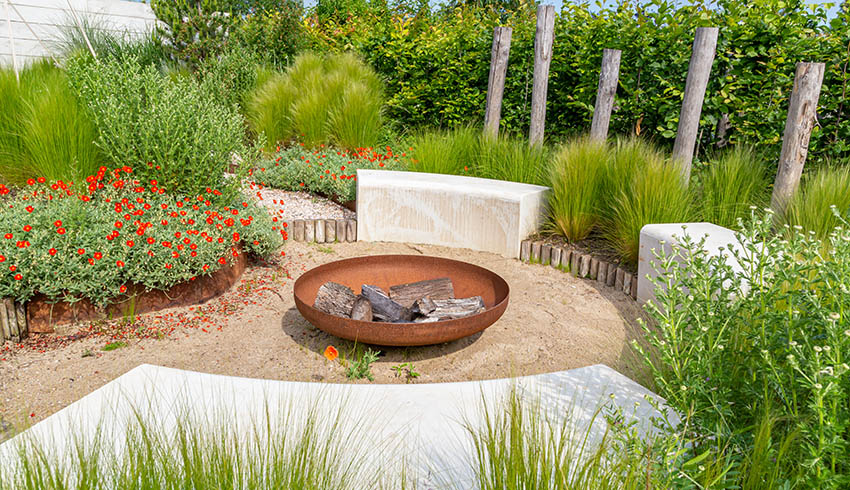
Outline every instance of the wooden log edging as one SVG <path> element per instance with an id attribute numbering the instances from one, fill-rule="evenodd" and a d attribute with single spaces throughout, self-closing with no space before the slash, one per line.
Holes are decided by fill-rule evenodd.
<path id="1" fill-rule="evenodd" d="M 637 287 L 637 275 L 629 272 L 618 264 L 609 262 L 579 251 L 568 248 L 545 244 L 541 241 L 525 240 L 521 242 L 520 261 L 545 265 L 567 272 L 577 277 L 597 282 L 601 285 L 614 288 L 636 301 Z"/>
<path id="2" fill-rule="evenodd" d="M 0 344 L 6 341 L 10 341 L 16 343 L 28 337 L 29 330 L 29 326 L 26 313 L 25 305 L 10 298 L 2 298 L 0 301 Z"/>
<path id="3" fill-rule="evenodd" d="M 300 242 L 330 243 L 341 242 L 353 242 L 357 241 L 357 236 L 356 231 L 357 227 L 355 219 L 313 219 L 309 220 L 301 219 L 292 220 L 292 232 L 290 237 L 293 241 Z"/>

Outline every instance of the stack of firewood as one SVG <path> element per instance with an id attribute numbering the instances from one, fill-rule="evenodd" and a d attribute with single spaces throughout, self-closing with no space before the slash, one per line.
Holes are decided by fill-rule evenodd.
<path id="1" fill-rule="evenodd" d="M 422 323 L 461 318 L 483 311 L 485 307 L 481 296 L 458 299 L 454 297 L 453 283 L 450 278 L 439 278 L 412 283 L 391 286 L 388 293 L 376 286 L 363 284 L 361 288 L 361 295 L 356 295 L 349 287 L 333 282 L 327 282 L 320 287 L 313 306 L 319 310 L 332 315 L 363 321 L 371 321 L 401 323 Z"/>

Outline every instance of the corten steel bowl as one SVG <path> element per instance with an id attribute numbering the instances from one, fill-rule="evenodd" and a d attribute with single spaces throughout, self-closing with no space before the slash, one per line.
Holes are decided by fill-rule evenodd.
<path id="1" fill-rule="evenodd" d="M 500 276 L 484 268 L 463 262 L 444 258 L 416 255 L 380 255 L 346 259 L 319 266 L 305 273 L 296 280 L 294 287 L 294 297 L 298 310 L 311 324 L 324 331 L 338 337 L 363 343 L 387 346 L 418 346 L 444 343 L 472 335 L 485 329 L 499 319 L 508 305 L 509 286 Z M 482 296 L 485 306 L 485 311 L 464 318 L 426 323 L 396 323 L 359 321 L 328 314 L 313 308 L 318 289 L 329 280 L 347 286 L 359 295 L 362 284 L 375 285 L 388 292 L 390 286 L 432 279 L 451 277 L 456 298 Z"/>

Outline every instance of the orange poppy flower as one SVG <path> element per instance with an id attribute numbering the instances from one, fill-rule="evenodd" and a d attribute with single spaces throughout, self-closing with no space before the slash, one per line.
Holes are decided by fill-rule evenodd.
<path id="1" fill-rule="evenodd" d="M 333 346 L 329 345 L 325 350 L 323 354 L 327 359 L 331 361 L 335 360 L 338 356 L 338 352 Z"/>

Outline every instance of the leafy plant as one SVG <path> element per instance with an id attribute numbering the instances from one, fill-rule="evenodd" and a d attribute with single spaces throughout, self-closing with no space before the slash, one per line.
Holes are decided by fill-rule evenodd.
<path id="1" fill-rule="evenodd" d="M 606 168 L 610 153 L 606 145 L 586 139 L 576 139 L 565 144 L 558 152 L 549 167 L 549 185 L 552 191 L 549 201 L 550 217 L 548 228 L 573 242 L 585 239 L 599 224 L 603 200 L 609 197 L 603 191 L 603 173 Z"/>
<path id="2" fill-rule="evenodd" d="M 28 179 L 41 176 L 69 181 L 79 181 L 96 172 L 103 158 L 95 143 L 97 136 L 96 126 L 86 112 L 85 102 L 74 93 L 65 74 L 47 61 L 40 61 L 26 67 L 20 72 L 20 82 L 11 68 L 0 69 L 0 99 L 4 108 L 0 113 L 0 179 L 10 184 L 23 184 Z"/>
<path id="3" fill-rule="evenodd" d="M 494 140 L 481 135 L 480 153 L 474 168 L 475 175 L 485 178 L 532 184 L 542 184 L 545 179 L 545 168 L 549 155 L 545 146 L 531 146 L 525 139 L 518 136 L 501 136 Z"/>
<path id="4" fill-rule="evenodd" d="M 824 166 L 805 176 L 801 186 L 789 203 L 784 221 L 791 226 L 798 226 L 807 231 L 814 232 L 816 236 L 822 240 L 827 240 L 835 228 L 841 223 L 839 216 L 850 217 L 850 166 L 838 167 Z"/>
<path id="5" fill-rule="evenodd" d="M 89 187 L 84 191 L 76 191 L 65 183 L 33 179 L 28 187 L 7 203 L 6 209 L 0 215 L 0 229 L 6 232 L 0 236 L 0 295 L 25 301 L 39 292 L 56 301 L 75 301 L 84 297 L 99 306 L 134 293 L 134 288 L 167 289 L 175 284 L 213 273 L 240 253 L 250 252 L 265 256 L 280 248 L 285 231 L 273 222 L 267 212 L 247 200 L 234 203 L 233 207 L 215 205 L 212 200 L 222 194 L 215 188 L 192 198 L 165 194 L 155 181 L 143 183 L 134 178 L 128 166 L 108 173 L 105 168 L 86 180 Z M 8 189 L 0 185 L 0 194 L 8 193 Z"/>
<path id="6" fill-rule="evenodd" d="M 118 32 L 104 20 L 90 16 L 78 15 L 76 17 L 66 18 L 60 27 L 59 36 L 56 42 L 57 50 L 63 58 L 71 58 L 79 56 L 90 56 L 93 50 L 95 56 L 101 60 L 109 59 L 119 60 L 129 56 L 134 56 L 142 66 L 152 66 L 162 69 L 170 69 L 172 64 L 167 50 L 153 32 L 147 32 L 139 34 L 125 31 Z"/>
<path id="7" fill-rule="evenodd" d="M 241 13 L 239 0 L 205 0 L 200 2 L 192 0 L 151 0 L 150 5 L 158 21 L 156 29 L 157 35 L 168 49 L 173 59 L 192 68 L 199 66 L 203 61 L 216 56 L 222 51 L 234 24 Z"/>
<path id="8" fill-rule="evenodd" d="M 850 440 L 850 372 L 845 355 L 850 349 L 850 266 L 850 235 L 843 220 L 824 243 L 811 234 L 790 229 L 784 238 L 772 231 L 773 217 L 771 213 L 750 218 L 734 245 L 711 257 L 704 249 L 704 239 L 679 238 L 680 246 L 671 253 L 659 253 L 654 265 L 661 273 L 655 281 L 657 302 L 647 304 L 655 324 L 644 326 L 652 350 L 635 347 L 643 354 L 661 396 L 681 413 L 689 413 L 693 428 L 692 445 L 697 453 L 721 440 L 729 446 L 727 454 L 750 454 L 750 466 L 768 464 L 763 460 L 783 454 L 790 465 L 777 468 L 790 487 L 841 488 L 848 485 Z M 830 256 L 822 255 L 824 248 L 830 248 Z M 773 435 L 760 434 L 769 428 Z"/>
<path id="9" fill-rule="evenodd" d="M 303 9 L 301 2 L 290 0 L 271 0 L 245 14 L 242 21 L 234 31 L 233 37 L 242 44 L 248 46 L 262 56 L 264 61 L 276 67 L 285 67 L 307 44 L 306 32 L 301 20 Z"/>
<path id="10" fill-rule="evenodd" d="M 169 77 L 150 66 L 142 67 L 134 55 L 118 60 L 93 61 L 85 58 L 74 58 L 69 63 L 68 72 L 75 90 L 88 106 L 88 110 L 98 130 L 97 144 L 108 160 L 133 166 L 135 177 L 143 182 L 158 181 L 158 186 L 170 192 L 196 196 L 204 194 L 207 188 L 216 187 L 223 193 L 222 202 L 227 205 L 238 196 L 240 179 L 221 180 L 230 166 L 233 153 L 243 151 L 243 122 L 235 109 L 219 103 L 191 77 Z"/>
<path id="11" fill-rule="evenodd" d="M 406 384 L 412 382 L 421 375 L 415 369 L 415 367 L 412 363 L 408 362 L 402 364 L 390 367 L 395 371 L 396 378 L 404 375 Z"/>
<path id="12" fill-rule="evenodd" d="M 311 53 L 306 53 L 297 57 L 293 63 L 285 72 L 274 77 L 256 89 L 247 103 L 246 115 L 255 133 L 264 133 L 269 141 L 269 150 L 279 143 L 299 139 L 309 147 L 330 143 L 343 148 L 350 149 L 376 146 L 383 129 L 383 84 L 374 71 L 352 54 L 338 54 L 323 56 Z"/>
<path id="13" fill-rule="evenodd" d="M 473 166 L 479 150 L 480 129 L 472 126 L 463 126 L 452 130 L 441 130 L 421 131 L 415 134 L 409 139 L 410 157 L 409 170 L 429 173 L 462 175 L 469 172 L 469 167 Z"/>
<path id="14" fill-rule="evenodd" d="M 125 347 L 127 347 L 128 343 L 121 341 L 117 341 L 115 342 L 111 342 L 104 345 L 101 349 L 103 351 L 111 351 L 119 349 Z"/>
<path id="15" fill-rule="evenodd" d="M 762 209 L 768 204 L 770 183 L 767 164 L 759 158 L 753 148 L 744 146 L 737 146 L 722 153 L 719 158 L 709 162 L 706 168 L 698 174 L 699 213 L 702 219 L 727 228 L 737 227 L 738 219 L 748 217 L 752 206 Z"/>
<path id="16" fill-rule="evenodd" d="M 374 381 L 374 378 L 371 372 L 371 364 L 377 361 L 380 352 L 373 351 L 370 349 L 366 349 L 359 358 L 348 361 L 348 365 L 345 372 L 348 379 L 362 379 L 366 378 L 370 381 Z"/>
<path id="17" fill-rule="evenodd" d="M 342 202 L 353 201 L 356 196 L 356 170 L 361 169 L 377 169 L 398 170 L 404 168 L 404 164 L 388 146 L 385 152 L 368 149 L 362 149 L 352 152 L 321 146 L 313 150 L 308 150 L 300 145 L 281 150 L 272 160 L 261 162 L 259 167 L 252 172 L 252 178 L 261 184 L 283 189 L 297 191 L 301 190 L 319 193 Z"/>

